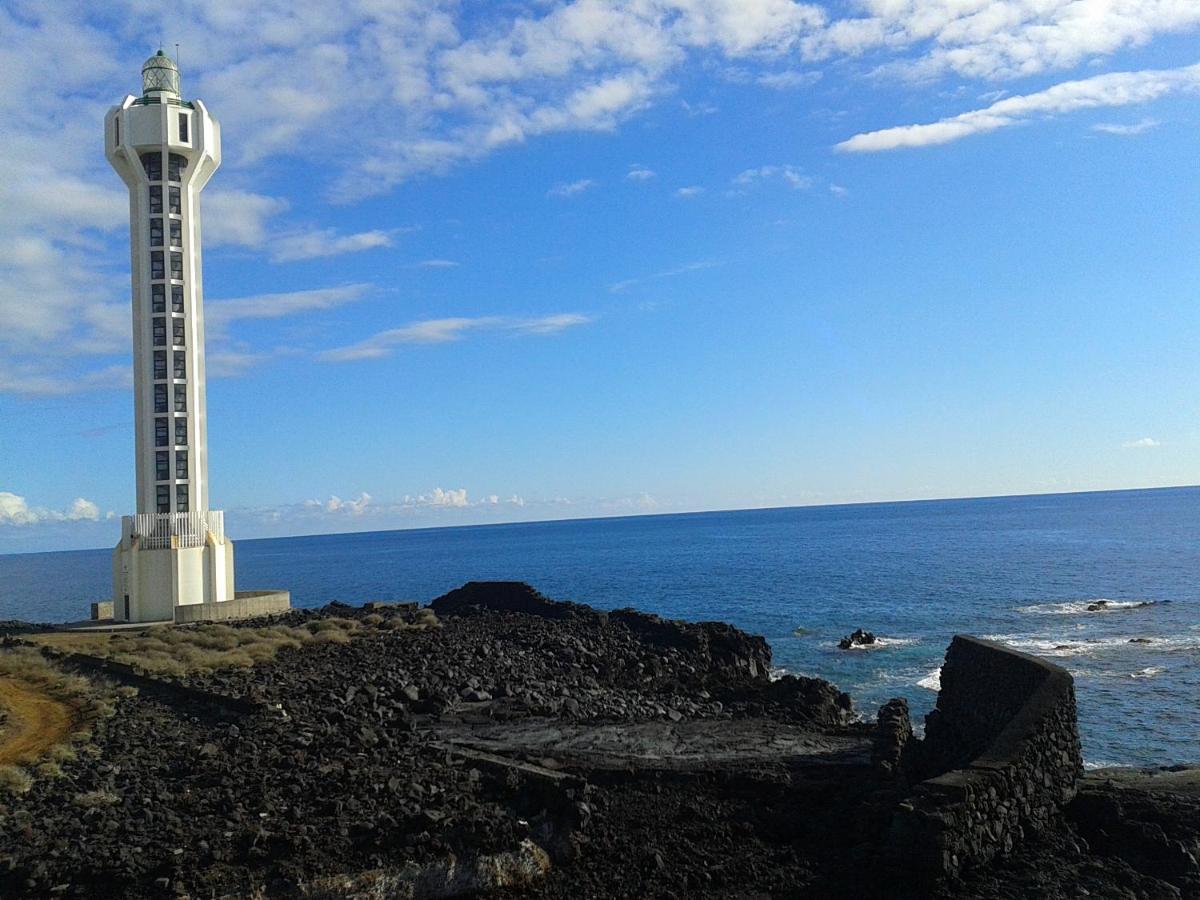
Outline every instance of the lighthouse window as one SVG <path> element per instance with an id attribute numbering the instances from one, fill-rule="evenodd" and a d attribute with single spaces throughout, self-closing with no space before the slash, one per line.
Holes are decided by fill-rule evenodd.
<path id="1" fill-rule="evenodd" d="M 172 320 L 173 328 L 173 341 L 174 345 L 181 346 L 185 345 L 185 321 L 177 318 Z"/>
<path id="2" fill-rule="evenodd" d="M 175 419 L 175 445 L 185 445 L 188 443 L 187 436 L 187 419 L 184 417 L 179 417 Z"/>
<path id="3" fill-rule="evenodd" d="M 181 172 L 187 167 L 187 158 L 179 154 L 171 153 L 168 159 L 168 179 L 172 182 L 181 182 Z"/>
<path id="4" fill-rule="evenodd" d="M 186 379 L 186 355 L 184 351 L 174 351 L 174 377 L 178 379 Z"/>
<path id="5" fill-rule="evenodd" d="M 168 187 L 169 208 L 169 212 L 175 214 L 181 214 L 181 201 L 180 188 L 172 186 Z"/>
<path id="6" fill-rule="evenodd" d="M 119 115 L 113 118 L 114 128 L 114 146 L 119 146 L 120 142 L 120 122 Z"/>
<path id="7" fill-rule="evenodd" d="M 154 413 L 164 413 L 168 412 L 168 405 L 167 384 L 154 384 Z"/>
<path id="8" fill-rule="evenodd" d="M 169 459 L 169 451 L 157 451 L 155 455 L 156 473 L 156 480 L 163 481 L 168 480 L 170 476 Z"/>
<path id="9" fill-rule="evenodd" d="M 165 350 L 156 350 L 154 353 L 153 363 L 154 379 L 167 379 L 167 362 Z"/>
<path id="10" fill-rule="evenodd" d="M 158 447 L 166 447 L 169 443 L 169 431 L 167 418 L 157 418 L 155 421 L 155 445 Z"/>
<path id="11" fill-rule="evenodd" d="M 169 485 L 158 485 L 156 498 L 157 500 L 157 513 L 170 513 L 170 498 Z"/>
<path id="12" fill-rule="evenodd" d="M 165 318 L 155 318 L 153 321 L 153 344 L 156 346 L 166 346 L 166 322 Z"/>
<path id="13" fill-rule="evenodd" d="M 162 160 L 161 153 L 144 153 L 139 156 L 149 181 L 162 181 Z"/>
<path id="14" fill-rule="evenodd" d="M 179 127 L 179 138 L 180 142 L 185 143 L 189 142 L 188 125 L 188 116 L 181 112 L 178 117 Z"/>
<path id="15" fill-rule="evenodd" d="M 149 210 L 151 214 L 161 214 L 163 210 L 163 206 L 162 185 L 153 185 L 149 187 Z"/>
<path id="16" fill-rule="evenodd" d="M 152 279 L 163 279 L 165 275 L 164 255 L 163 251 L 151 251 L 151 275 Z"/>
<path id="17" fill-rule="evenodd" d="M 181 226 L 181 222 L 177 220 L 170 220 L 170 242 L 172 246 L 182 246 Z"/>
<path id="18" fill-rule="evenodd" d="M 175 477 L 179 480 L 188 480 L 188 450 L 178 450 L 175 454 L 175 462 L 176 466 Z"/>
<path id="19" fill-rule="evenodd" d="M 165 287 L 161 284 L 155 284 L 151 286 L 152 298 L 152 313 L 165 313 Z"/>
<path id="20" fill-rule="evenodd" d="M 179 285 L 173 285 L 171 290 L 172 296 L 172 312 L 182 313 L 184 311 L 183 296 L 183 287 Z"/>
<path id="21" fill-rule="evenodd" d="M 187 485 L 176 485 L 176 511 L 181 513 L 189 511 L 188 496 L 188 489 Z"/>
<path id="22" fill-rule="evenodd" d="M 187 408 L 186 397 L 186 385 L 176 384 L 174 387 L 174 407 L 176 412 L 186 412 Z"/>
<path id="23" fill-rule="evenodd" d="M 163 224 L 161 218 L 154 218 L 150 220 L 150 242 L 151 246 L 163 246 Z"/>
<path id="24" fill-rule="evenodd" d="M 182 253 L 171 252 L 171 276 L 173 279 L 182 280 L 183 276 L 183 270 Z"/>

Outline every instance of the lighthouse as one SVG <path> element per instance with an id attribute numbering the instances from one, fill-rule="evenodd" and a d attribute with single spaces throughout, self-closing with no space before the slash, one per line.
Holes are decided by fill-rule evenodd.
<path id="1" fill-rule="evenodd" d="M 121 541 L 113 553 L 113 618 L 130 622 L 177 621 L 232 617 L 235 597 L 233 544 L 225 534 L 223 512 L 209 506 L 200 193 L 221 163 L 221 126 L 201 101 L 181 98 L 179 66 L 161 50 L 142 65 L 142 95 L 128 96 L 105 115 L 105 155 L 129 190 L 132 297 L 136 515 L 123 517 Z"/>

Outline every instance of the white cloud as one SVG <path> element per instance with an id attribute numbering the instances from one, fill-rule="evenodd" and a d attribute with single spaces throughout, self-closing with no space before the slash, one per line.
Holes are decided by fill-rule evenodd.
<path id="1" fill-rule="evenodd" d="M 552 197 L 556 197 L 567 198 L 575 196 L 597 186 L 596 180 L 584 178 L 573 182 L 561 182 L 557 184 L 548 191 L 547 196 Z"/>
<path id="2" fill-rule="evenodd" d="M 224 245 L 261 246 L 267 242 L 268 234 L 267 222 L 271 218 L 287 210 L 288 204 L 286 200 L 245 191 L 228 189 L 217 189 L 202 194 L 201 206 L 203 239 L 206 247 L 215 247 Z"/>
<path id="3" fill-rule="evenodd" d="M 898 58 L 882 67 L 884 73 L 926 78 L 949 71 L 972 78 L 1016 78 L 1050 70 L 1070 68 L 1087 60 L 1107 56 L 1124 48 L 1144 45 L 1157 35 L 1188 30 L 1200 24 L 1200 5 L 1188 0 L 862 0 L 867 16 L 832 20 L 804 37 L 800 45 L 808 59 L 861 55 L 874 50 L 896 53 Z"/>
<path id="4" fill-rule="evenodd" d="M 373 287 L 368 284 L 351 284 L 339 287 L 257 295 L 233 299 L 218 299 L 206 302 L 205 307 L 206 320 L 211 332 L 219 333 L 232 321 L 246 319 L 273 319 L 309 311 L 329 309 L 357 301 Z"/>
<path id="5" fill-rule="evenodd" d="M 343 235 L 332 229 L 320 229 L 304 232 L 296 232 L 281 234 L 272 240 L 272 261 L 284 262 L 334 256 L 349 253 L 392 246 L 392 232 L 378 229 Z"/>
<path id="6" fill-rule="evenodd" d="M 704 192 L 703 186 L 692 185 L 681 187 L 675 191 L 675 196 L 682 199 L 689 199 L 698 196 Z"/>
<path id="7" fill-rule="evenodd" d="M 849 195 L 849 190 L 843 186 L 832 182 L 829 186 L 829 190 L 832 195 L 840 199 L 844 198 Z"/>
<path id="8" fill-rule="evenodd" d="M 358 498 L 353 500 L 344 500 L 333 494 L 323 505 L 323 509 L 328 513 L 337 513 L 355 516 L 361 516 L 366 512 L 371 503 L 371 495 L 365 492 L 361 492 Z M 306 501 L 307 506 L 322 506 L 320 501 Z"/>
<path id="9" fill-rule="evenodd" d="M 49 522 L 78 521 L 98 521 L 101 517 L 100 509 L 95 503 L 81 497 L 74 499 L 66 511 L 60 511 L 30 506 L 24 497 L 10 492 L 0 491 L 0 525 L 12 525 L 16 526 L 33 525 Z"/>
<path id="10" fill-rule="evenodd" d="M 1141 134 L 1159 126 L 1161 121 L 1147 118 L 1135 123 L 1128 124 L 1110 123 L 1099 123 L 1092 126 L 1092 130 L 1097 132 L 1121 136 L 1133 136 Z"/>
<path id="11" fill-rule="evenodd" d="M 815 70 L 809 71 L 786 70 L 778 72 L 770 72 L 759 75 L 755 80 L 760 85 L 778 90 L 790 90 L 813 85 L 822 78 L 821 72 Z"/>
<path id="12" fill-rule="evenodd" d="M 790 165 L 769 165 L 745 170 L 732 179 L 733 185 L 741 187 L 748 187 L 768 181 L 777 179 L 793 189 L 806 189 L 812 186 L 812 178 L 803 174 L 797 167 Z"/>
<path id="13" fill-rule="evenodd" d="M 1160 442 L 1150 437 L 1144 437 L 1139 439 L 1128 441 L 1121 445 L 1123 448 L 1132 449 L 1137 449 L 1156 448 L 1161 446 Z"/>
<path id="14" fill-rule="evenodd" d="M 440 269 L 457 267 L 461 264 L 453 260 L 436 258 L 421 261 L 415 264 L 416 268 L 433 269 Z"/>
<path id="15" fill-rule="evenodd" d="M 652 179 L 656 177 L 656 173 L 648 168 L 638 164 L 631 164 L 628 172 L 625 177 L 629 180 L 640 181 L 644 181 Z"/>
<path id="16" fill-rule="evenodd" d="M 420 495 L 415 498 L 405 498 L 403 505 L 415 506 L 446 507 L 463 508 L 469 505 L 467 490 L 463 489 L 444 490 L 437 486 L 430 493 Z"/>
<path id="17" fill-rule="evenodd" d="M 379 332 L 356 344 L 327 350 L 320 353 L 318 359 L 328 362 L 347 362 L 382 358 L 390 355 L 399 346 L 407 344 L 439 344 L 459 341 L 471 331 L 502 331 L 524 335 L 553 335 L 572 327 L 591 323 L 593 318 L 582 314 L 570 313 L 523 319 L 497 316 L 475 317 L 456 317 L 416 321 L 404 326 Z"/>
<path id="18" fill-rule="evenodd" d="M 901 126 L 858 134 L 837 145 L 837 149 L 852 152 L 876 152 L 909 147 L 921 147 L 947 143 L 973 135 L 1016 125 L 1035 117 L 1056 116 L 1084 109 L 1127 106 L 1148 102 L 1174 92 L 1200 92 L 1200 64 L 1176 69 L 1110 73 L 1086 79 L 1064 82 L 1033 94 L 1012 96 L 998 101 L 983 109 L 970 111 L 932 123 Z"/>

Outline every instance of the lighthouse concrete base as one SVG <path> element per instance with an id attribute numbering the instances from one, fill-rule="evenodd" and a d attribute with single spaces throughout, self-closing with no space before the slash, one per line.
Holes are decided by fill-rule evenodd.
<path id="1" fill-rule="evenodd" d="M 129 542 L 124 539 L 113 551 L 113 621 L 138 622 L 174 621 L 178 607 L 221 604 L 235 600 L 233 542 L 228 540 L 215 541 L 210 538 L 203 546 L 144 549 L 135 535 Z"/>

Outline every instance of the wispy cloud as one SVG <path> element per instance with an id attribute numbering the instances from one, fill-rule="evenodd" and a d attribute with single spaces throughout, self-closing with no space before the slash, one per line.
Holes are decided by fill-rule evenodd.
<path id="1" fill-rule="evenodd" d="M 393 242 L 392 232 L 378 229 L 349 234 L 339 234 L 333 229 L 322 229 L 305 232 L 296 232 L 280 235 L 272 241 L 272 261 L 283 262 L 327 257 L 391 246 Z"/>
<path id="2" fill-rule="evenodd" d="M 732 179 L 732 183 L 735 187 L 746 188 L 772 180 L 776 180 L 793 189 L 806 189 L 812 186 L 814 180 L 802 172 L 798 167 L 791 165 L 767 165 L 761 167 L 744 170 Z"/>
<path id="3" fill-rule="evenodd" d="M 334 308 L 359 300 L 373 287 L 369 284 L 359 283 L 330 288 L 257 295 L 233 299 L 219 299 L 206 302 L 205 313 L 210 332 L 215 332 L 218 336 L 231 321 L 246 319 L 275 319 L 300 313 Z"/>
<path id="4" fill-rule="evenodd" d="M 932 123 L 900 126 L 858 134 L 837 145 L 837 149 L 850 152 L 873 152 L 944 144 L 970 136 L 1020 124 L 1033 118 L 1061 115 L 1084 109 L 1125 106 L 1145 103 L 1172 93 L 1200 91 L 1200 64 L 1176 69 L 1110 73 L 1086 79 L 1064 82 L 1033 94 L 1012 96 L 998 101 L 983 109 L 970 111 Z"/>
<path id="5" fill-rule="evenodd" d="M 1128 441 L 1122 444 L 1122 447 L 1128 449 L 1141 449 L 1156 448 L 1161 446 L 1160 442 L 1151 437 L 1145 437 Z"/>
<path id="6" fill-rule="evenodd" d="M 701 186 L 695 185 L 679 187 L 674 193 L 676 197 L 683 199 L 689 199 L 698 196 L 703 193 L 705 189 Z"/>
<path id="7" fill-rule="evenodd" d="M 778 90 L 791 90 L 812 85 L 821 79 L 822 73 L 816 70 L 805 71 L 793 70 L 785 70 L 778 72 L 770 72 L 759 75 L 755 80 L 760 85 Z"/>
<path id="8" fill-rule="evenodd" d="M 367 491 L 361 491 L 354 499 L 345 499 L 335 494 L 324 500 L 310 499 L 294 505 L 253 511 L 258 518 L 269 517 L 274 520 L 297 518 L 368 518 L 382 520 L 394 515 L 421 511 L 460 510 L 474 508 L 523 507 L 526 501 L 518 495 L 502 497 L 498 494 L 489 494 L 473 501 L 466 488 L 443 488 L 439 486 L 420 494 L 406 494 L 399 499 L 381 501 Z"/>
<path id="9" fill-rule="evenodd" d="M 1091 130 L 1102 133 L 1120 136 L 1133 136 L 1141 134 L 1153 129 L 1162 124 L 1160 120 L 1147 118 L 1135 123 L 1130 124 L 1110 123 L 1099 123 L 1092 126 Z"/>
<path id="10" fill-rule="evenodd" d="M 409 344 L 442 344 L 462 340 L 469 332 L 496 331 L 524 335 L 550 335 L 594 321 L 592 317 L 575 313 L 566 313 L 526 319 L 497 316 L 477 317 L 457 317 L 416 321 L 404 326 L 379 332 L 356 344 L 327 350 L 318 355 L 318 359 L 327 362 L 348 362 L 382 358 L 390 355 L 399 346 Z"/>
<path id="11" fill-rule="evenodd" d="M 442 269 L 458 267 L 461 263 L 447 259 L 436 258 L 423 260 L 414 264 L 414 268 L 431 269 Z"/>
<path id="12" fill-rule="evenodd" d="M 713 268 L 723 265 L 723 261 L 715 260 L 703 260 L 690 263 L 644 276 L 627 279 L 612 284 L 609 289 L 611 293 L 622 293 L 637 285 L 650 281 L 673 277 L 689 273 Z"/>
<path id="13" fill-rule="evenodd" d="M 656 173 L 647 167 L 637 164 L 632 164 L 629 168 L 629 170 L 625 177 L 629 180 L 638 181 L 645 181 L 650 180 L 656 177 Z"/>
<path id="14" fill-rule="evenodd" d="M 553 187 L 547 192 L 547 196 L 551 197 L 568 198 L 576 196 L 597 186 L 597 182 L 589 177 L 572 182 L 560 182 Z"/>

